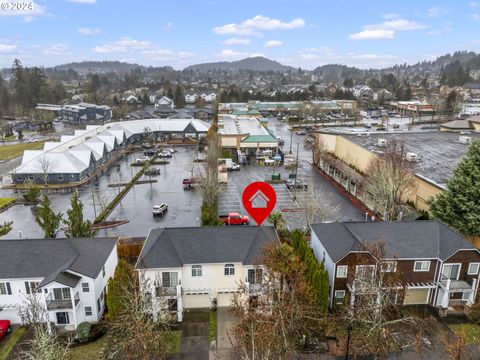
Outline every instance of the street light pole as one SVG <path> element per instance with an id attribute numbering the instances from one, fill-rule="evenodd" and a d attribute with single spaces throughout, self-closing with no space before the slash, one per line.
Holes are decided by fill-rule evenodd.
<path id="1" fill-rule="evenodd" d="M 290 140 L 290 148 L 289 153 L 292 154 L 292 148 L 293 134 L 293 130 L 290 130 L 290 135 L 291 133 Z"/>

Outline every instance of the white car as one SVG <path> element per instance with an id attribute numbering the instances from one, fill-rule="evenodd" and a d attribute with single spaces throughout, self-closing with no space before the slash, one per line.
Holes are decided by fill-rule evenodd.
<path id="1" fill-rule="evenodd" d="M 150 157 L 146 156 L 142 156 L 142 157 L 136 159 L 136 163 L 143 163 L 149 161 L 150 161 Z"/>
<path id="2" fill-rule="evenodd" d="M 152 211 L 152 213 L 154 216 L 159 215 L 163 215 L 168 209 L 168 204 L 164 203 L 163 203 L 159 205 L 154 205 Z"/>

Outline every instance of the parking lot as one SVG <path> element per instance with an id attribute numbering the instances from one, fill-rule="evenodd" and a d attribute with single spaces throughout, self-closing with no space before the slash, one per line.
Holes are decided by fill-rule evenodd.
<path id="1" fill-rule="evenodd" d="M 150 177 L 158 182 L 150 184 L 136 184 L 113 211 L 107 220 L 130 220 L 127 224 L 101 231 L 99 236 L 113 235 L 130 236 L 146 236 L 151 228 L 161 227 L 200 226 L 202 196 L 198 187 L 192 190 L 183 190 L 182 180 L 189 177 L 193 159 L 197 156 L 196 148 L 180 146 L 168 165 L 156 165 L 161 171 L 160 175 Z M 101 212 L 101 208 L 114 198 L 120 188 L 107 185 L 122 182 L 128 182 L 139 168 L 130 166 L 143 152 L 126 155 L 95 181 L 78 189 L 84 206 L 84 218 L 93 220 Z M 292 134 L 292 146 L 294 150 L 299 143 L 299 160 L 298 177 L 317 188 L 322 188 L 332 203 L 341 205 L 339 212 L 327 220 L 336 221 L 364 220 L 364 213 L 341 194 L 310 166 L 311 150 L 303 146 L 303 137 Z M 239 172 L 229 172 L 229 183 L 222 185 L 218 203 L 218 212 L 221 214 L 233 211 L 245 213 L 241 200 L 242 191 L 250 182 L 268 180 L 274 171 L 281 174 L 281 179 L 287 179 L 292 170 L 287 170 L 283 166 L 274 168 L 269 166 L 243 166 Z M 14 221 L 13 230 L 6 236 L 10 238 L 29 237 L 42 237 L 42 231 L 35 222 L 31 206 L 17 205 L 0 214 L 2 221 Z M 276 210 L 283 210 L 289 227 L 302 227 L 302 214 L 288 211 L 299 207 L 302 195 L 300 191 L 296 194 L 297 202 L 293 198 L 294 194 L 282 183 L 273 185 L 277 196 Z M 49 192 L 53 210 L 65 213 L 69 207 L 70 192 Z M 274 131 L 285 139 L 284 151 L 288 152 L 289 143 L 287 139 L 290 133 L 287 124 L 279 122 L 272 124 Z M 152 206 L 166 202 L 169 206 L 166 215 L 153 217 Z M 14 196 L 21 198 L 22 194 L 10 191 L 2 190 L 0 196 Z M 149 180 L 149 176 L 143 176 L 141 180 Z M 197 163 L 197 169 L 202 165 Z"/>

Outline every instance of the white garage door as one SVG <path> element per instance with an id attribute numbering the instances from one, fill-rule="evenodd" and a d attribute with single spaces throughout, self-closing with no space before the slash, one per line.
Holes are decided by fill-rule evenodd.
<path id="1" fill-rule="evenodd" d="M 9 309 L 4 308 L 0 313 L 0 319 L 3 320 L 10 320 L 12 324 L 13 323 L 19 323 L 22 321 L 21 320 L 18 314 L 17 309 L 13 309 L 9 308 Z"/>
<path id="2" fill-rule="evenodd" d="M 407 289 L 404 300 L 404 304 L 406 305 L 411 304 L 425 304 L 428 302 L 428 298 L 429 290 L 427 289 Z"/>
<path id="3" fill-rule="evenodd" d="M 217 296 L 217 307 L 229 307 L 232 305 L 232 301 L 234 294 L 232 293 L 218 293 Z"/>
<path id="4" fill-rule="evenodd" d="M 210 296 L 207 294 L 197 294 L 193 295 L 184 295 L 184 307 L 188 309 L 189 308 L 209 308 L 211 307 L 211 303 Z"/>

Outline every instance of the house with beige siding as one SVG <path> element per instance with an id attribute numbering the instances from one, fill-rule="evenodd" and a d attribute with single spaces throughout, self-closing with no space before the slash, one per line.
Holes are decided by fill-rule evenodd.
<path id="1" fill-rule="evenodd" d="M 329 275 L 330 289 L 330 305 L 343 304 L 348 298 L 348 303 L 353 307 L 359 294 L 355 287 L 358 276 L 367 274 L 374 277 L 374 273 L 380 271 L 392 273 L 396 276 L 398 283 L 396 302 L 405 305 L 429 305 L 446 311 L 453 306 L 471 306 L 477 297 L 480 269 L 480 251 L 476 248 L 460 234 L 439 221 L 405 221 L 403 222 L 369 222 L 329 223 L 315 224 L 311 226 L 311 246 L 317 259 L 324 262 Z M 374 259 L 370 249 L 377 243 L 385 244 L 384 259 Z M 378 264 L 389 265 L 378 270 Z"/>
<path id="2" fill-rule="evenodd" d="M 135 268 L 145 280 L 148 287 L 145 291 L 151 294 L 153 308 L 158 304 L 167 302 L 169 310 L 176 315 L 178 321 L 182 321 L 183 313 L 186 309 L 220 307 L 226 307 L 230 306 L 235 293 L 239 291 L 241 284 L 245 284 L 249 291 L 253 294 L 260 289 L 263 281 L 262 250 L 266 245 L 276 242 L 278 238 L 274 228 L 270 226 L 252 227 L 240 226 L 236 227 L 192 227 L 152 229 L 147 237 Z"/>

